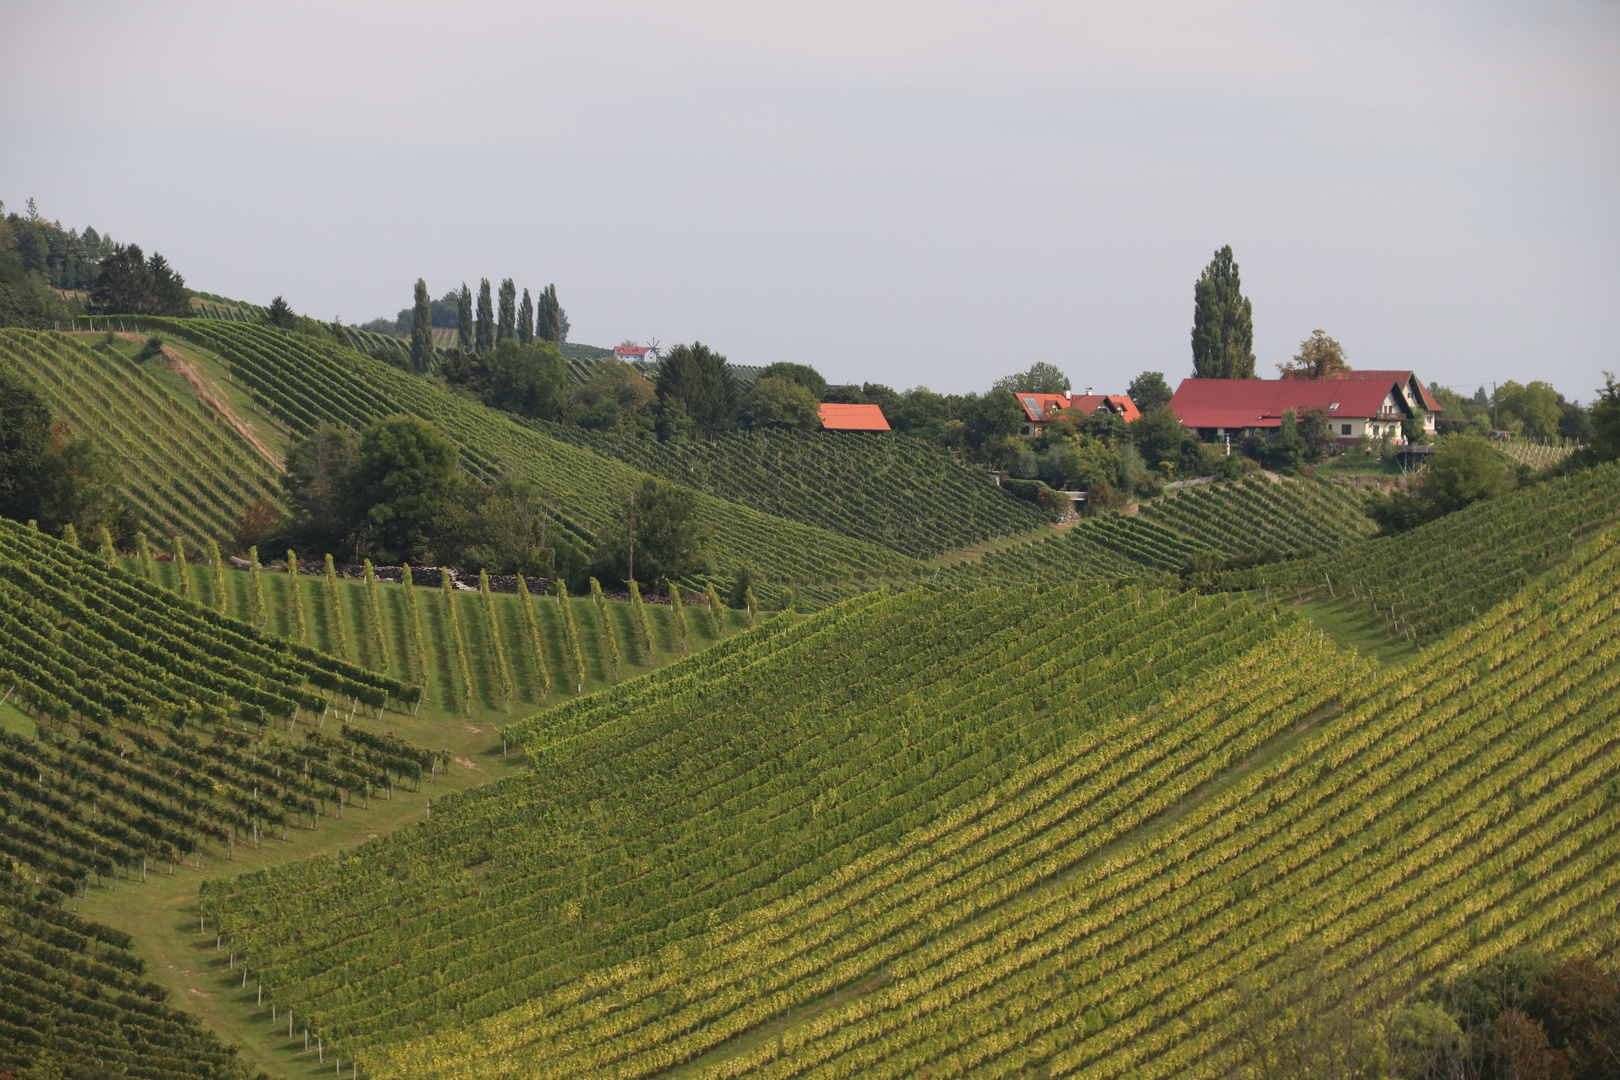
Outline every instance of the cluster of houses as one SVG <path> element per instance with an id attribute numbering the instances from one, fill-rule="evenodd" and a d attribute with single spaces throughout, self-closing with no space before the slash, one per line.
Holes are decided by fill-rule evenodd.
<path id="1" fill-rule="evenodd" d="M 1189 378 L 1182 381 L 1168 407 L 1205 441 L 1237 440 L 1279 429 L 1285 412 L 1299 415 L 1311 410 L 1321 411 L 1337 444 L 1358 446 L 1363 438 L 1405 444 L 1405 422 L 1416 421 L 1425 433 L 1434 433 L 1442 409 L 1412 370 L 1356 370 L 1337 378 L 1317 380 L 1209 379 Z M 1129 423 L 1141 416 L 1136 403 L 1127 395 L 1097 395 L 1088 390 L 1081 394 L 1015 393 L 1025 413 L 1020 434 L 1036 435 L 1060 416 L 1072 418 L 1111 412 Z M 821 404 L 822 428 L 834 431 L 887 431 L 891 428 L 878 405 Z"/>

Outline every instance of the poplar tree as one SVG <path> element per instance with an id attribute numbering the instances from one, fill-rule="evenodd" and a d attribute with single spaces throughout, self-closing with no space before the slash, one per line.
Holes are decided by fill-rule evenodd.
<path id="1" fill-rule="evenodd" d="M 458 323 L 458 348 L 465 350 L 473 350 L 475 338 L 472 297 L 470 290 L 464 281 L 460 290 L 457 309 Z"/>
<path id="2" fill-rule="evenodd" d="M 562 338 L 562 314 L 554 284 L 549 284 L 541 294 L 536 306 L 536 337 L 544 341 L 560 342 Z"/>
<path id="3" fill-rule="evenodd" d="M 494 344 L 494 320 L 490 284 L 486 277 L 481 282 L 477 304 L 477 313 L 475 325 L 475 350 L 480 353 L 492 351 Z"/>
<path id="4" fill-rule="evenodd" d="M 498 314 L 496 334 L 496 343 L 515 337 L 516 303 L 516 296 L 513 278 L 502 279 L 498 294 Z"/>
<path id="5" fill-rule="evenodd" d="M 430 368 L 433 355 L 431 304 L 427 287 L 424 280 L 419 278 L 415 285 L 413 318 L 411 336 L 411 359 L 413 370 L 418 374 L 425 374 Z"/>
<path id="6" fill-rule="evenodd" d="M 524 288 L 522 298 L 517 310 L 517 323 L 516 332 L 518 342 L 523 345 L 527 345 L 531 343 L 534 337 L 534 321 L 535 311 L 529 290 Z"/>
<path id="7" fill-rule="evenodd" d="M 1254 378 L 1255 366 L 1251 301 L 1242 295 L 1239 269 L 1228 244 L 1216 253 L 1195 284 L 1195 312 L 1191 338 L 1195 378 Z"/>

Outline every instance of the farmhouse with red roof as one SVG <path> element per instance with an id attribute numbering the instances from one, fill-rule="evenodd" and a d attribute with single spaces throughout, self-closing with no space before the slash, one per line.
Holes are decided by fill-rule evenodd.
<path id="1" fill-rule="evenodd" d="M 1340 378 L 1313 380 L 1210 379 L 1190 378 L 1183 380 L 1168 406 L 1186 426 L 1196 429 L 1205 441 L 1239 438 L 1278 428 L 1284 411 L 1322 410 L 1335 441 L 1355 446 L 1363 436 L 1405 443 L 1401 424 L 1408 419 L 1420 422 L 1424 431 L 1432 434 L 1441 408 L 1413 372 L 1397 370 L 1364 370 L 1350 372 Z"/>
<path id="2" fill-rule="evenodd" d="M 878 404 L 864 404 L 821 403 L 819 407 L 823 429 L 830 431 L 865 431 L 878 432 L 892 430 Z"/>
<path id="3" fill-rule="evenodd" d="M 1105 410 L 1121 416 L 1129 424 L 1141 415 L 1132 399 L 1124 395 L 1092 395 L 1089 391 L 1085 394 L 1064 394 L 1016 392 L 1015 396 L 1027 415 L 1021 429 L 1023 436 L 1037 434 L 1066 411 L 1075 417 L 1084 418 Z"/>

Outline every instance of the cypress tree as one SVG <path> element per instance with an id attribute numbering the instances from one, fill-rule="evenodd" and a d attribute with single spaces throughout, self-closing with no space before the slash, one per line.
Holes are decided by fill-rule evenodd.
<path id="1" fill-rule="evenodd" d="M 1251 301 L 1242 295 L 1239 268 L 1234 260 L 1231 246 L 1226 245 L 1216 253 L 1195 284 L 1195 313 L 1191 337 L 1195 378 L 1254 378 L 1255 365 Z"/>
<path id="2" fill-rule="evenodd" d="M 332 556 L 328 552 L 325 556 L 325 607 L 328 620 L 329 642 L 329 651 L 340 658 L 346 660 L 350 659 L 347 638 L 342 618 L 339 589 Z"/>
<path id="3" fill-rule="evenodd" d="M 481 282 L 477 303 L 477 313 L 475 323 L 475 350 L 480 353 L 492 350 L 494 343 L 494 333 L 493 310 L 489 280 L 485 277 Z"/>
<path id="4" fill-rule="evenodd" d="M 268 628 L 266 603 L 263 579 L 260 572 L 257 546 L 250 546 L 248 557 L 250 565 L 250 601 L 252 605 L 252 623 L 257 630 L 264 631 Z"/>
<path id="5" fill-rule="evenodd" d="M 374 635 L 374 644 L 377 655 L 378 665 L 376 669 L 386 674 L 389 663 L 389 658 L 375 573 L 370 558 L 365 558 L 364 563 L 364 577 L 367 596 L 368 613 Z"/>
<path id="6" fill-rule="evenodd" d="M 552 688 L 553 682 L 547 661 L 542 637 L 524 575 L 518 574 L 517 579 L 519 602 L 523 610 L 529 641 L 529 648 L 537 670 L 537 686 L 541 700 L 545 700 Z"/>
<path id="7" fill-rule="evenodd" d="M 140 573 L 143 579 L 147 581 L 153 581 L 153 558 L 146 535 L 143 530 L 136 533 L 136 546 L 139 563 Z"/>
<path id="8" fill-rule="evenodd" d="M 219 549 L 216 542 L 210 538 L 208 545 L 208 551 L 212 565 L 212 569 L 214 600 L 218 611 L 222 614 L 228 613 L 228 595 L 224 571 L 224 563 Z"/>
<path id="9" fill-rule="evenodd" d="M 104 559 L 110 563 L 114 561 L 116 553 L 109 529 L 103 524 L 97 531 L 98 554 Z"/>
<path id="10" fill-rule="evenodd" d="M 678 642 L 682 655 L 689 655 L 688 632 L 688 625 L 684 608 L 684 601 L 678 586 L 672 581 L 666 579 L 665 588 L 673 610 L 673 616 Z"/>
<path id="11" fill-rule="evenodd" d="M 76 530 L 71 522 L 63 526 L 61 538 L 64 543 L 75 549 L 79 547 L 79 542 Z"/>
<path id="12" fill-rule="evenodd" d="M 496 343 L 515 337 L 516 305 L 516 294 L 513 278 L 502 279 L 498 295 L 498 313 L 496 333 Z"/>
<path id="13" fill-rule="evenodd" d="M 404 564 L 402 571 L 402 582 L 404 602 L 407 610 L 406 626 L 411 652 L 419 678 L 419 685 L 424 694 L 429 686 L 429 674 L 421 623 L 415 600 L 413 576 L 409 564 Z"/>
<path id="14" fill-rule="evenodd" d="M 411 360 L 414 372 L 424 374 L 429 370 L 433 357 L 431 306 L 428 290 L 424 280 L 419 278 L 415 285 L 413 320 L 411 336 Z"/>
<path id="15" fill-rule="evenodd" d="M 518 343 L 525 345 L 530 344 L 534 338 L 534 305 L 530 296 L 529 290 L 525 287 L 517 312 L 517 325 L 516 330 Z"/>
<path id="16" fill-rule="evenodd" d="M 554 284 L 549 284 L 541 294 L 536 306 L 536 337 L 542 341 L 560 342 L 562 337 L 561 322 L 561 311 Z"/>
<path id="17" fill-rule="evenodd" d="M 457 307 L 458 325 L 458 348 L 469 351 L 474 348 L 475 338 L 472 297 L 470 290 L 464 281 L 459 294 Z"/>

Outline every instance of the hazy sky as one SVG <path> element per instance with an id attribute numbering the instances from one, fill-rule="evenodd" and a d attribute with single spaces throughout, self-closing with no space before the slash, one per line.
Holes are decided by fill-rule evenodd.
<path id="1" fill-rule="evenodd" d="M 1354 367 L 1411 367 L 1441 384 L 1544 378 L 1583 401 L 1620 358 L 1615 336 L 1620 270 L 1620 6 L 1604 3 L 896 3 L 527 3 L 29 4 L 0 0 L 0 195 L 13 210 L 33 195 L 47 216 L 161 250 L 196 288 L 263 303 L 280 292 L 301 312 L 358 322 L 399 310 L 422 275 L 436 296 L 464 281 L 510 276 L 533 290 L 555 281 L 579 342 L 702 340 L 742 363 L 811 362 L 833 379 L 967 391 L 1040 358 L 1060 365 L 1079 387 L 1117 390 L 1142 369 L 1187 375 L 1193 281 L 1216 247 L 1233 244 L 1254 309 L 1260 371 L 1269 375 L 1315 327 L 1340 339 Z"/>

